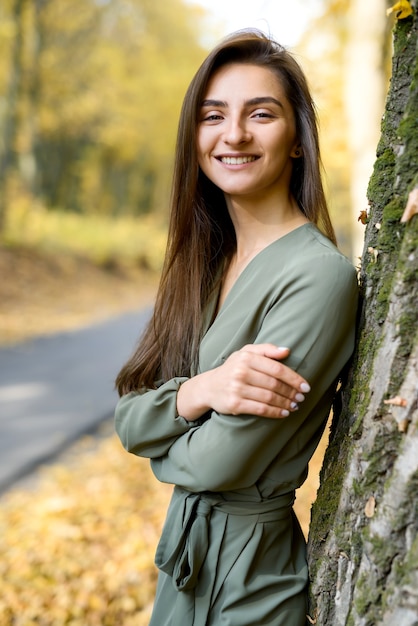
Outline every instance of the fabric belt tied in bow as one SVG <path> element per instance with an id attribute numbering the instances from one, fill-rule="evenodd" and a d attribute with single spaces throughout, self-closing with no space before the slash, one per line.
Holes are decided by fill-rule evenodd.
<path id="1" fill-rule="evenodd" d="M 173 497 L 168 514 L 156 552 L 155 563 L 160 570 L 171 576 L 175 588 L 179 591 L 188 591 L 196 586 L 200 569 L 206 557 L 209 546 L 209 522 L 212 509 L 216 509 L 228 515 L 242 515 L 258 517 L 258 521 L 273 521 L 283 519 L 288 515 L 294 500 L 294 492 L 288 493 L 281 496 L 257 502 L 253 501 L 231 501 L 223 499 L 220 494 L 208 493 L 192 493 L 175 486 Z"/>

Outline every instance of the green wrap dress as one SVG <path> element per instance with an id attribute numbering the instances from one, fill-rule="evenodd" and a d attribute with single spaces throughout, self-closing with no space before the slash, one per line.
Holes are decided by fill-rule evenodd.
<path id="1" fill-rule="evenodd" d="M 176 393 L 185 378 L 178 377 L 140 393 L 130 393 L 120 399 L 116 409 L 116 429 L 125 448 L 136 455 L 150 458 L 153 471 L 158 480 L 175 485 L 161 539 L 157 549 L 156 562 L 160 570 L 151 626 L 301 626 L 306 624 L 306 597 L 308 578 L 304 539 L 292 508 L 295 491 L 307 477 L 307 466 L 324 429 L 340 372 L 353 352 L 358 289 L 355 269 L 351 264 L 313 224 L 305 224 L 269 245 L 248 264 L 233 286 L 215 318 L 216 296 L 208 303 L 199 355 L 198 373 L 220 366 L 230 354 L 249 343 L 269 343 L 290 348 L 291 353 L 286 363 L 301 374 L 311 385 L 311 390 L 297 412 L 284 419 L 271 419 L 247 415 L 231 416 L 211 411 L 197 422 L 189 423 L 176 412 Z"/>

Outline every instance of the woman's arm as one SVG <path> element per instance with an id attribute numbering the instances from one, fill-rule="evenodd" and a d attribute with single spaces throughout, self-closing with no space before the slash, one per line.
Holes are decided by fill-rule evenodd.
<path id="1" fill-rule="evenodd" d="M 154 472 L 161 481 L 175 483 L 193 491 L 233 489 L 252 484 L 286 445 L 314 409 L 317 416 L 317 408 L 329 391 L 352 352 L 354 344 L 356 305 L 358 291 L 355 270 L 344 258 L 326 253 L 313 264 L 307 255 L 303 264 L 297 263 L 264 319 L 255 339 L 255 344 L 288 345 L 292 348 L 286 363 L 313 387 L 298 410 L 285 419 L 261 419 L 258 413 L 234 415 L 214 409 L 207 420 L 194 423 L 192 410 L 199 414 L 211 403 L 216 404 L 216 399 L 209 401 L 208 392 L 199 392 L 198 384 L 209 376 L 197 378 L 196 388 L 186 378 L 169 381 L 156 390 L 150 390 L 143 394 L 131 394 L 121 399 L 116 410 L 116 428 L 124 446 L 133 453 L 152 458 Z M 181 385 L 187 385 L 196 404 L 189 409 L 188 421 L 178 415 L 177 398 Z M 222 375 L 218 377 L 218 392 L 223 387 L 225 398 L 230 388 Z M 241 345 L 235 345 L 229 354 L 241 352 Z M 221 364 L 216 374 L 226 371 Z"/>
<path id="2" fill-rule="evenodd" d="M 132 392 L 121 397 L 115 409 L 115 428 L 125 448 L 132 453 L 147 457 L 160 456 L 166 453 L 174 441 L 189 430 L 191 426 L 186 420 L 178 415 L 176 403 L 177 392 L 182 383 L 188 380 L 184 377 L 178 377 L 160 385 L 155 389 L 147 389 L 138 393 Z"/>
<path id="3" fill-rule="evenodd" d="M 189 421 L 194 421 L 209 410 L 232 415 L 251 414 L 274 418 L 287 417 L 291 411 L 297 410 L 299 402 L 305 400 L 302 392 L 307 393 L 310 389 L 308 383 L 298 374 L 278 361 L 287 357 L 291 351 L 287 348 L 281 348 L 267 344 L 249 344 L 232 354 L 223 365 L 198 375 L 186 381 L 179 389 L 177 397 L 178 413 Z"/>
<path id="4" fill-rule="evenodd" d="M 305 444 L 302 427 L 305 420 L 316 419 L 317 428 L 327 416 L 336 379 L 351 354 L 354 346 L 357 296 L 358 289 L 355 272 L 345 260 L 337 258 L 322 263 L 289 281 L 287 290 L 266 315 L 257 337 L 257 342 L 282 344 L 286 338 L 292 348 L 287 362 L 310 382 L 312 389 L 298 411 L 285 419 L 265 419 L 255 415 L 233 415 L 212 411 L 210 419 L 177 439 L 171 446 L 166 455 L 152 459 L 152 469 L 159 480 L 179 485 L 191 491 L 220 491 L 241 489 L 253 485 L 295 436 L 301 449 Z"/>
<path id="5" fill-rule="evenodd" d="M 162 456 L 167 453 L 174 441 L 195 426 L 194 422 L 210 410 L 231 413 L 250 413 L 254 400 L 246 401 L 245 393 L 248 386 L 248 378 L 255 366 L 270 372 L 268 377 L 274 390 L 274 402 L 271 401 L 270 417 L 283 417 L 283 411 L 294 410 L 291 405 L 295 397 L 301 399 L 298 393 L 299 388 L 308 389 L 306 381 L 287 366 L 280 364 L 277 359 L 288 357 L 289 350 L 267 344 L 263 346 L 247 346 L 233 355 L 222 366 L 191 378 L 181 377 L 173 379 L 153 389 L 148 389 L 138 393 L 133 392 L 121 397 L 115 409 L 115 428 L 125 448 L 135 454 L 151 458 Z M 234 373 L 236 374 L 235 393 L 229 399 Z M 231 368 L 234 360 L 237 366 Z M 252 380 L 252 387 L 256 389 Z M 262 410 L 260 403 L 260 415 Z"/>

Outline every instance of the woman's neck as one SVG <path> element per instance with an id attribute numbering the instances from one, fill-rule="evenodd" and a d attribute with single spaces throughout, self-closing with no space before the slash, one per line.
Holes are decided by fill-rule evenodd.
<path id="1" fill-rule="evenodd" d="M 235 230 L 237 245 L 235 259 L 240 264 L 246 260 L 250 260 L 256 254 L 269 244 L 309 221 L 302 212 L 294 199 L 291 197 L 282 202 L 273 201 L 268 203 L 258 203 L 242 200 L 237 201 L 227 198 L 227 205 Z"/>
<path id="2" fill-rule="evenodd" d="M 226 265 L 222 280 L 217 308 L 218 312 L 235 282 L 245 268 L 259 252 L 275 241 L 309 221 L 301 211 L 293 199 L 286 205 L 272 207 L 260 206 L 256 207 L 253 203 L 249 204 L 233 202 L 227 198 L 227 204 L 235 230 L 237 243 L 236 250 Z"/>

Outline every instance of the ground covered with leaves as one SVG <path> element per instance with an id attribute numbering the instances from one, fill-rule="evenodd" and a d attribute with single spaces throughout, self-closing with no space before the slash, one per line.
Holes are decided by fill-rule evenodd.
<path id="1" fill-rule="evenodd" d="M 48 253 L 29 246 L 0 247 L 0 345 L 10 344 L 37 335 L 47 334 L 75 328 L 116 314 L 143 306 L 151 301 L 155 293 L 157 278 L 155 274 L 133 264 L 101 266 L 84 256 L 63 252 Z"/>
<path id="2" fill-rule="evenodd" d="M 108 426 L 98 439 L 85 438 L 58 462 L 41 470 L 40 475 L 21 485 L 2 497 L 0 513 L 0 581 L 0 626 L 144 626 L 148 623 L 157 573 L 153 563 L 155 549 L 171 490 L 169 486 L 161 485 L 153 478 L 147 461 L 134 458 L 123 450 Z"/>

